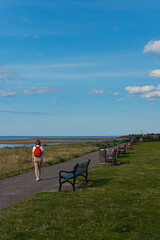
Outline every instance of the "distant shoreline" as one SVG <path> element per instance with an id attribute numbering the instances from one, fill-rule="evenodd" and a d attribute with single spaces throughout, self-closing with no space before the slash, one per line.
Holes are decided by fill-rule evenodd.
<path id="1" fill-rule="evenodd" d="M 110 141 L 119 139 L 119 137 L 114 137 L 110 138 L 104 137 L 105 138 L 101 137 L 83 137 L 85 138 L 81 137 L 74 138 L 70 137 L 66 138 L 61 137 L 57 138 L 58 137 L 54 138 L 39 137 L 39 138 L 41 141 L 42 145 L 46 144 L 55 143 L 76 143 L 87 142 L 91 142 Z M 0 142 L 0 144 L 35 144 L 36 138 L 30 138 L 12 139 L 2 139 L 1 137 Z"/>

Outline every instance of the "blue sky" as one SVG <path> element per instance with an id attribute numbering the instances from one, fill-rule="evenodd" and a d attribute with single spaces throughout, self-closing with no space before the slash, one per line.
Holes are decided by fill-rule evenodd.
<path id="1" fill-rule="evenodd" d="M 0 0 L 0 7 L 0 123 L 0 136 L 11 135 L 74 136 L 102 136 L 135 133 L 159 132 L 159 125 L 160 113 L 159 109 L 160 99 L 160 35 L 159 31 L 160 13 L 160 1 L 135 1 L 120 0 L 110 1 L 104 0 L 80 1 L 30 0 Z"/>

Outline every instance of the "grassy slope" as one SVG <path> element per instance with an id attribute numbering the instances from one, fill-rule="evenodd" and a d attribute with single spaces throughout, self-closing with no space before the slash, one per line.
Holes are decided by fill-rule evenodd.
<path id="1" fill-rule="evenodd" d="M 160 143 L 157 142 L 153 143 L 140 143 L 134 146 L 134 149 L 130 151 L 128 155 L 119 158 L 121 165 L 117 167 L 112 166 L 96 167 L 89 170 L 89 186 L 77 192 L 68 191 L 59 193 L 44 193 L 38 194 L 29 199 L 22 202 L 1 212 L 0 217 L 0 239 L 39 239 L 44 240 L 48 239 L 65 240 L 71 239 L 103 240 L 125 240 L 147 240 L 160 239 L 160 230 L 159 226 L 160 212 Z"/>

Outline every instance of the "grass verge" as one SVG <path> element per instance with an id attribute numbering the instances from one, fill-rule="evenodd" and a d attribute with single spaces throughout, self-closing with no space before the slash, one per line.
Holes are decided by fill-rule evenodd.
<path id="1" fill-rule="evenodd" d="M 159 222 L 160 214 L 160 143 L 156 142 L 152 143 L 137 143 L 134 147 L 126 156 L 121 156 L 119 159 L 121 163 L 120 167 L 110 166 L 96 167 L 89 170 L 89 185 L 77 192 L 65 191 L 54 193 L 41 193 L 34 196 L 2 211 L 0 215 L 0 239 L 8 240 L 21 239 L 33 239 L 50 240 L 54 239 L 59 240 L 63 239 L 67 240 L 71 239 L 82 240 L 134 240 L 160 240 L 160 234 Z"/>

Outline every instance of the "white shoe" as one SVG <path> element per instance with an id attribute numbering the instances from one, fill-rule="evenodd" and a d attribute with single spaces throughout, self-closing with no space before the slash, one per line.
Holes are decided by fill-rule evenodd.
<path id="1" fill-rule="evenodd" d="M 37 183 L 40 179 L 41 178 L 36 178 Z"/>

